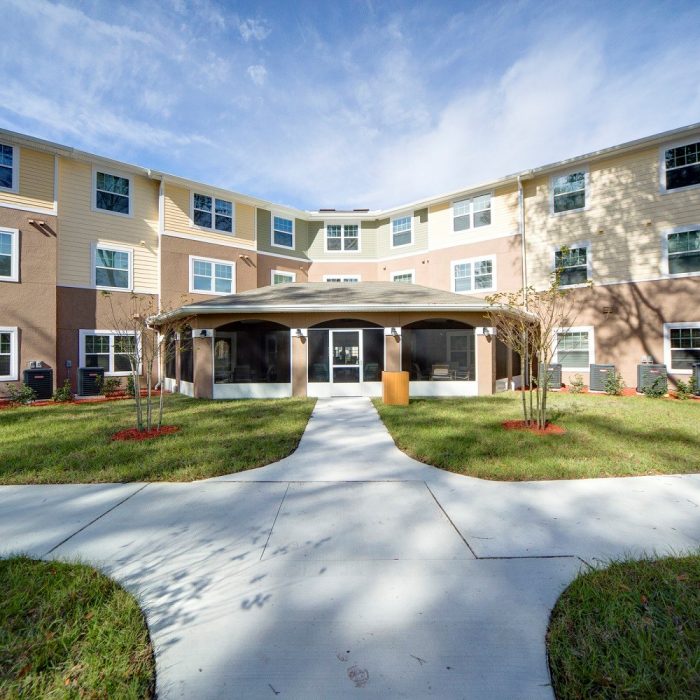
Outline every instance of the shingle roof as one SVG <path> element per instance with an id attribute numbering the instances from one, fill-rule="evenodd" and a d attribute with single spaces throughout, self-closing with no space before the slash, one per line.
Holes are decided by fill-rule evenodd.
<path id="1" fill-rule="evenodd" d="M 175 312 L 177 316 L 213 313 L 237 313 L 272 311 L 295 313 L 313 311 L 386 311 L 433 310 L 484 311 L 492 307 L 482 298 L 463 295 L 418 285 L 393 282 L 323 283 L 288 283 L 264 287 L 183 306 Z"/>

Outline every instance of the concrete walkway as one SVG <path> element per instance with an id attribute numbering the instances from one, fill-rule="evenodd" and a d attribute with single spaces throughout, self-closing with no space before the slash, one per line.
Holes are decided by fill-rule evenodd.
<path id="1" fill-rule="evenodd" d="M 0 487 L 0 546 L 5 553 L 20 551 L 44 558 L 81 559 L 97 565 L 135 592 L 146 613 L 157 654 L 159 698 L 294 698 L 327 697 L 551 698 L 544 640 L 549 613 L 558 596 L 583 565 L 582 560 L 647 551 L 685 550 L 700 545 L 700 475 L 560 482 L 498 483 L 453 475 L 416 462 L 397 450 L 367 398 L 319 400 L 298 450 L 287 459 L 257 470 L 195 483 Z"/>

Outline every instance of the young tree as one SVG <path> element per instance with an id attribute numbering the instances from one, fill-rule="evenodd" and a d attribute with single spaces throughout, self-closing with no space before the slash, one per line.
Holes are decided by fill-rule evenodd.
<path id="1" fill-rule="evenodd" d="M 515 292 L 503 292 L 487 296 L 486 301 L 494 307 L 487 315 L 492 325 L 496 328 L 497 336 L 503 343 L 519 355 L 524 375 L 522 390 L 522 406 L 524 419 L 527 425 L 545 428 L 547 423 L 547 394 L 549 386 L 548 368 L 557 350 L 559 333 L 567 331 L 573 324 L 573 301 L 567 290 L 561 289 L 559 271 L 552 275 L 548 288 L 539 291 L 530 285 Z M 533 363 L 537 370 L 538 379 L 533 379 Z"/>
<path id="2" fill-rule="evenodd" d="M 164 367 L 170 353 L 175 352 L 168 340 L 172 333 L 177 333 L 188 323 L 188 319 L 174 319 L 157 307 L 159 302 L 153 297 L 130 293 L 129 298 L 120 297 L 116 298 L 109 292 L 102 292 L 108 302 L 111 314 L 113 327 L 117 334 L 114 341 L 114 353 L 128 362 L 130 375 L 134 388 L 134 399 L 136 427 L 139 431 L 150 430 L 154 427 L 161 429 L 164 410 L 164 394 L 161 380 L 157 409 L 155 407 L 155 388 L 153 382 L 155 372 L 158 368 L 160 377 L 164 376 Z M 157 329 L 152 322 L 158 314 L 163 314 L 159 319 Z M 157 420 L 153 419 L 157 410 Z M 142 378 L 146 386 L 142 387 Z M 146 388 L 143 397 L 142 388 Z"/>

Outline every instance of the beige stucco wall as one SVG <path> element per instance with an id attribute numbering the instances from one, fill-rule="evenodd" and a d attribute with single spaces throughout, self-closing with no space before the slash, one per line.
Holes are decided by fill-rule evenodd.
<path id="1" fill-rule="evenodd" d="M 19 145 L 11 139 L 0 135 L 0 142 L 14 147 L 14 157 L 19 159 L 19 184 L 17 193 L 0 190 L 0 203 L 4 202 L 17 206 L 37 207 L 44 209 L 52 209 L 54 205 L 54 158 L 53 154 L 35 150 Z"/>
<path id="2" fill-rule="evenodd" d="M 132 185 L 131 199 L 132 217 L 92 210 L 93 168 L 92 163 L 61 158 L 59 164 L 59 207 L 60 233 L 58 251 L 58 283 L 65 286 L 88 287 L 92 286 L 92 245 L 97 243 L 112 244 L 129 248 L 133 251 L 133 272 L 134 292 L 158 293 L 158 204 L 159 182 L 133 173 L 123 173 L 105 166 L 96 166 L 98 170 L 131 177 Z"/>

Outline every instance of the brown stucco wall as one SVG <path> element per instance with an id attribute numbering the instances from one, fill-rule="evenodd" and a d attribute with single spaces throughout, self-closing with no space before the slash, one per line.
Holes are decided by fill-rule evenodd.
<path id="1" fill-rule="evenodd" d="M 213 338 L 193 338 L 193 344 L 194 356 L 193 361 L 194 397 L 201 398 L 209 399 L 213 398 Z"/>
<path id="2" fill-rule="evenodd" d="M 0 326 L 17 327 L 19 352 L 18 375 L 21 382 L 23 371 L 30 360 L 41 360 L 44 364 L 56 369 L 56 314 L 57 222 L 55 217 L 0 207 L 0 226 L 19 230 L 19 282 L 0 282 Z M 45 222 L 45 226 L 31 224 L 29 220 Z M 3 383 L 0 387 L 0 396 L 5 388 Z"/>
<path id="3" fill-rule="evenodd" d="M 292 368 L 292 381 L 293 395 L 303 397 L 307 396 L 308 373 L 308 338 L 297 337 L 295 336 L 291 338 Z"/>
<path id="4" fill-rule="evenodd" d="M 65 379 L 69 379 L 74 389 L 77 388 L 77 369 L 79 365 L 79 329 L 116 330 L 114 322 L 124 323 L 131 307 L 131 292 L 111 292 L 109 296 L 105 296 L 99 290 L 64 287 L 56 287 L 57 309 L 58 380 L 61 384 Z M 153 295 L 135 295 L 139 300 L 143 301 L 146 308 L 155 310 L 157 306 L 157 298 Z M 65 365 L 67 360 L 71 360 L 72 366 L 69 370 Z M 110 305 L 111 300 L 114 310 Z"/>

